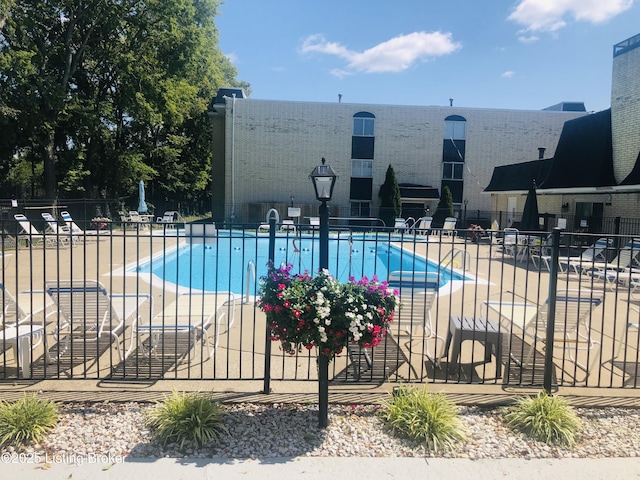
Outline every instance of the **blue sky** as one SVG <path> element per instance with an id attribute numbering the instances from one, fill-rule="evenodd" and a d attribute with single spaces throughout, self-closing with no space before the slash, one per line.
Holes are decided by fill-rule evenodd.
<path id="1" fill-rule="evenodd" d="M 598 111 L 610 107 L 612 53 L 614 44 L 640 33 L 640 0 L 255 0 L 224 0 L 216 18 L 220 47 L 238 69 L 238 79 L 250 82 L 254 99 L 337 102 L 340 93 L 344 103 L 361 103 L 411 105 L 448 105 L 451 97 L 455 106 L 480 108 L 541 109 L 563 101 L 584 101 L 588 110 Z"/>

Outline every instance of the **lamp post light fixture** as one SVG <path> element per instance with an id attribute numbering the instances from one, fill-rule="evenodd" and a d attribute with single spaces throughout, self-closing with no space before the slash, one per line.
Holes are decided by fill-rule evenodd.
<path id="1" fill-rule="evenodd" d="M 323 156 L 322 164 L 314 168 L 309 177 L 312 181 L 315 191 L 316 198 L 321 202 L 319 209 L 319 269 L 328 269 L 329 264 L 328 257 L 329 246 L 328 245 L 329 215 L 327 203 L 332 197 L 335 184 L 338 176 L 331 166 L 325 164 L 326 160 Z M 319 399 L 319 428 L 326 428 L 328 425 L 328 383 L 329 357 L 319 350 L 318 361 Z"/>
<path id="2" fill-rule="evenodd" d="M 312 181 L 315 191 L 316 199 L 322 202 L 319 208 L 320 225 L 319 232 L 319 268 L 324 269 L 328 269 L 328 223 L 329 223 L 327 202 L 332 198 L 334 187 L 338 176 L 334 169 L 329 165 L 325 164 L 326 160 L 323 156 L 322 164 L 314 168 L 309 177 Z"/>

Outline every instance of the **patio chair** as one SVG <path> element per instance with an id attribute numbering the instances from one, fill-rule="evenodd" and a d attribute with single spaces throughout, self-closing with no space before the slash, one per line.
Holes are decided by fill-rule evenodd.
<path id="1" fill-rule="evenodd" d="M 309 225 L 310 229 L 319 229 L 320 225 L 320 217 L 309 217 Z"/>
<path id="2" fill-rule="evenodd" d="M 637 282 L 640 278 L 640 239 L 634 237 L 620 250 L 614 259 L 609 262 L 595 262 L 589 263 L 583 271 L 588 275 L 596 279 L 605 281 L 613 291 L 620 284 L 627 286 L 632 282 Z"/>
<path id="3" fill-rule="evenodd" d="M 46 221 L 47 225 L 47 230 L 44 232 L 54 236 L 59 244 L 63 245 L 76 244 L 78 240 L 72 233 L 70 228 L 66 225 L 61 225 L 50 213 L 46 212 L 41 213 L 42 218 Z"/>
<path id="4" fill-rule="evenodd" d="M 106 235 L 110 234 L 110 230 L 84 230 L 79 227 L 75 222 L 70 214 L 66 211 L 62 211 L 60 215 L 62 219 L 66 224 L 67 228 L 70 230 L 72 235 L 77 238 L 81 238 L 85 239 L 88 237 L 92 238 L 101 235 Z"/>
<path id="5" fill-rule="evenodd" d="M 518 247 L 522 240 L 517 228 L 509 227 L 504 229 L 502 238 L 498 238 L 494 241 L 496 246 L 493 250 L 494 255 L 504 256 L 507 255 L 516 258 L 518 254 Z"/>
<path id="6" fill-rule="evenodd" d="M 174 211 L 165 211 L 162 217 L 157 217 L 156 222 L 157 223 L 165 226 L 172 229 L 175 228 L 175 218 L 176 212 Z"/>
<path id="7" fill-rule="evenodd" d="M 457 233 L 455 229 L 456 228 L 457 220 L 455 217 L 447 217 L 444 222 L 442 230 L 442 235 L 453 236 L 455 236 Z"/>
<path id="8" fill-rule="evenodd" d="M 207 292 L 199 293 L 185 292 L 177 296 L 176 300 L 169 304 L 149 322 L 144 322 L 139 318 L 133 325 L 132 343 L 125 356 L 129 356 L 135 347 L 141 344 L 140 336 L 147 333 L 150 337 L 149 354 L 157 357 L 159 353 L 163 355 L 172 350 L 174 342 L 167 340 L 166 336 L 171 334 L 188 336 L 190 349 L 194 346 L 197 339 L 201 338 L 209 358 L 214 354 L 219 342 L 219 336 L 222 322 L 226 317 L 226 327 L 228 332 L 234 323 L 236 306 L 240 303 L 242 297 L 230 292 Z M 209 343 L 208 330 L 213 324 L 214 330 L 214 337 L 213 350 Z"/>
<path id="9" fill-rule="evenodd" d="M 603 237 L 598 239 L 593 245 L 587 248 L 578 256 L 560 256 L 558 260 L 559 268 L 562 273 L 567 273 L 571 270 L 580 276 L 582 270 L 593 266 L 594 262 L 605 262 L 607 249 L 611 247 L 614 239 L 608 239 Z"/>
<path id="10" fill-rule="evenodd" d="M 397 233 L 404 233 L 407 228 L 407 223 L 405 219 L 403 218 L 396 218 L 394 221 L 394 232 Z"/>
<path id="11" fill-rule="evenodd" d="M 389 286 L 398 289 L 400 297 L 400 304 L 396 318 L 400 335 L 409 335 L 409 343 L 417 339 L 422 340 L 423 344 L 432 338 L 435 342 L 434 355 L 430 354 L 429 349 L 425 348 L 426 355 L 434 364 L 438 364 L 445 350 L 438 352 L 437 341 L 441 341 L 444 348 L 445 338 L 438 334 L 434 328 L 430 311 L 438 295 L 439 287 L 439 275 L 434 272 L 419 271 L 409 272 L 394 271 L 389 274 L 388 279 Z"/>
<path id="12" fill-rule="evenodd" d="M 29 245 L 36 245 L 42 243 L 46 246 L 56 246 L 58 242 L 54 236 L 50 235 L 46 235 L 36 229 L 25 215 L 21 214 L 14 214 L 14 218 L 18 223 L 23 233 L 20 237 L 24 238 Z"/>
<path id="13" fill-rule="evenodd" d="M 91 351 L 86 347 L 86 342 L 96 342 L 95 352 L 97 357 L 101 354 L 100 347 L 106 342 L 114 344 L 120 360 L 124 359 L 120 345 L 119 335 L 123 330 L 127 321 L 138 323 L 142 317 L 141 312 L 145 303 L 149 302 L 149 307 L 152 311 L 152 300 L 149 295 L 139 294 L 110 294 L 100 281 L 82 279 L 84 280 L 64 280 L 45 282 L 45 290 L 55 303 L 59 317 L 58 325 L 54 331 L 54 337 L 63 345 L 59 352 L 58 358 L 71 348 L 73 354 L 73 342 L 83 343 L 78 349 L 84 355 Z"/>
<path id="14" fill-rule="evenodd" d="M 2 310 L 0 313 L 0 353 L 4 353 L 9 349 L 13 349 L 14 360 L 21 371 L 24 378 L 30 377 L 32 351 L 42 343 L 45 339 L 45 329 L 43 324 L 37 325 L 31 322 L 32 317 L 20 306 L 13 295 L 0 282 L 0 295 L 2 302 Z"/>
<path id="15" fill-rule="evenodd" d="M 280 228 L 281 231 L 291 231 L 294 233 L 296 232 L 296 228 L 295 224 L 293 220 L 283 220 L 281 225 Z"/>
<path id="16" fill-rule="evenodd" d="M 431 226 L 433 218 L 430 216 L 425 216 L 427 217 L 422 217 L 417 220 L 415 224 L 415 231 L 416 235 L 428 236 L 430 234 Z"/>
<path id="17" fill-rule="evenodd" d="M 591 351 L 601 343 L 592 338 L 590 328 L 593 312 L 603 301 L 604 291 L 584 289 L 578 290 L 568 289 L 570 290 L 559 290 L 556 299 L 553 340 L 555 346 L 567 352 L 569 360 L 575 363 L 578 368 L 588 373 L 598 359 L 597 355 Z M 528 334 L 538 342 L 545 343 L 547 338 L 548 310 L 549 305 L 548 301 L 538 308 L 538 313 L 533 319 L 527 330 Z M 588 366 L 578 359 L 578 351 L 587 351 L 591 356 L 592 363 Z M 531 347 L 525 359 L 525 366 L 530 366 L 535 349 Z M 564 353 L 557 353 L 557 357 L 564 358 Z"/>

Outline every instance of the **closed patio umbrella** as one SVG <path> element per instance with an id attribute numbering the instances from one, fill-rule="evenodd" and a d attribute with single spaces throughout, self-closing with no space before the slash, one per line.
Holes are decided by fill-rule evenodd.
<path id="1" fill-rule="evenodd" d="M 138 212 L 141 213 L 146 213 L 148 210 L 145 200 L 145 191 L 144 182 L 140 179 L 139 186 L 139 201 Z"/>
<path id="2" fill-rule="evenodd" d="M 521 220 L 518 228 L 523 231 L 536 231 L 540 230 L 539 219 L 539 215 L 536 192 L 536 185 L 534 180 L 531 187 L 528 192 L 525 203 Z"/>

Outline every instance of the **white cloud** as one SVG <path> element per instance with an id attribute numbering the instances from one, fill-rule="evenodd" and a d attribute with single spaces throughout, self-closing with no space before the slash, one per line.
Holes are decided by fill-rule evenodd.
<path id="1" fill-rule="evenodd" d="M 525 32 L 533 32 L 537 31 L 554 32 L 566 26 L 568 21 L 582 21 L 596 24 L 605 22 L 630 8 L 636 0 L 521 0 L 514 10 L 507 18 L 523 26 Z"/>
<path id="2" fill-rule="evenodd" d="M 239 60 L 239 57 L 234 53 L 230 53 L 228 54 L 224 54 L 229 60 L 232 64 L 237 64 Z"/>
<path id="3" fill-rule="evenodd" d="M 340 77 L 356 71 L 368 73 L 399 72 L 407 69 L 418 61 L 450 54 L 462 48 L 460 43 L 454 42 L 450 33 L 434 32 L 415 32 L 407 35 L 401 35 L 379 44 L 362 52 L 353 51 L 338 43 L 327 41 L 323 35 L 311 35 L 304 40 L 301 49 L 302 53 L 322 53 L 339 57 L 347 62 L 346 69 L 337 69 L 333 72 Z"/>
<path id="4" fill-rule="evenodd" d="M 506 71 L 500 76 L 503 78 L 512 78 L 515 74 L 517 72 L 513 71 Z"/>
<path id="5" fill-rule="evenodd" d="M 530 35 L 524 36 L 526 35 L 520 35 L 517 40 L 524 44 L 537 42 L 537 41 L 541 38 L 535 35 Z"/>

